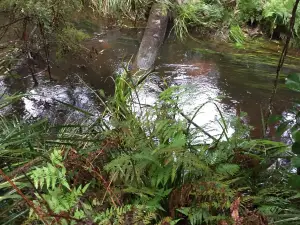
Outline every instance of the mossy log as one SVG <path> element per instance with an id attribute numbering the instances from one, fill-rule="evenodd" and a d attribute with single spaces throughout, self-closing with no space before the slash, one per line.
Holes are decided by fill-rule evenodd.
<path id="1" fill-rule="evenodd" d="M 155 3 L 152 7 L 150 13 L 145 31 L 134 63 L 134 68 L 137 70 L 143 70 L 148 71 L 153 69 L 156 58 L 160 48 L 164 40 L 168 23 L 168 13 L 167 9 L 164 4 Z"/>

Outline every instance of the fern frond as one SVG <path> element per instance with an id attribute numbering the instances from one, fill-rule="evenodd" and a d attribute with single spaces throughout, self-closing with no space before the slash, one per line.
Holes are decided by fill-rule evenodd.
<path id="1" fill-rule="evenodd" d="M 237 174 L 239 172 L 240 168 L 238 165 L 234 164 L 222 164 L 220 165 L 216 168 L 216 172 L 221 175 L 225 175 L 226 177 L 226 175 L 233 176 Z"/>
<path id="2" fill-rule="evenodd" d="M 63 166 L 63 168 L 58 168 L 48 163 L 46 167 L 36 168 L 36 169 L 32 171 L 30 176 L 33 180 L 33 182 L 35 186 L 35 188 L 39 188 L 42 189 L 45 183 L 48 190 L 51 188 L 53 190 L 55 189 L 57 184 L 61 184 L 67 188 L 67 189 L 71 189 L 66 179 L 66 170 Z"/>

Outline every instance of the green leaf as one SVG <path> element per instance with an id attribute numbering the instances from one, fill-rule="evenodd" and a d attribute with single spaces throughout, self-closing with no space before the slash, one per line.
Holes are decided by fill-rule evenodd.
<path id="1" fill-rule="evenodd" d="M 98 90 L 99 95 L 104 98 L 106 97 L 105 94 L 104 90 L 103 89 L 99 89 L 101 90 Z"/>
<path id="2" fill-rule="evenodd" d="M 0 196 L 0 201 L 2 201 L 8 199 L 13 199 L 20 198 L 22 197 L 18 194 L 6 194 L 8 195 Z"/>
<path id="3" fill-rule="evenodd" d="M 174 220 L 170 221 L 170 225 L 175 225 L 181 220 L 183 219 L 176 219 L 178 220 Z"/>
<path id="4" fill-rule="evenodd" d="M 292 146 L 292 152 L 296 154 L 300 154 L 300 142 L 295 142 Z"/>
<path id="5" fill-rule="evenodd" d="M 238 165 L 234 164 L 223 164 L 219 165 L 216 169 L 216 172 L 223 175 L 229 175 L 233 176 L 234 175 L 239 171 L 240 167 Z"/>
<path id="6" fill-rule="evenodd" d="M 294 188 L 299 189 L 300 187 L 300 176 L 298 175 L 292 175 L 289 179 L 289 185 L 290 185 Z"/>
<path id="7" fill-rule="evenodd" d="M 32 177 L 34 181 L 34 186 L 37 190 L 39 186 L 39 180 L 34 178 L 34 176 L 32 176 Z"/>
<path id="8" fill-rule="evenodd" d="M 50 176 L 46 176 L 45 180 L 46 178 L 46 183 L 47 189 L 49 189 L 51 181 L 51 177 Z"/>
<path id="9" fill-rule="evenodd" d="M 85 193 L 90 184 L 91 183 L 89 183 L 85 185 L 82 190 L 82 193 Z"/>
<path id="10" fill-rule="evenodd" d="M 300 143 L 300 130 L 297 130 L 297 131 L 293 133 L 293 137 L 295 141 L 296 142 Z"/>
<path id="11" fill-rule="evenodd" d="M 175 137 L 174 138 L 174 139 L 171 144 L 172 147 L 183 147 L 186 143 L 186 136 L 184 134 L 180 133 L 178 135 L 177 133 Z"/>
<path id="12" fill-rule="evenodd" d="M 51 171 L 51 183 L 52 189 L 55 189 L 56 182 L 57 180 L 57 176 L 56 169 L 51 165 L 49 165 L 49 171 Z"/>
<path id="13" fill-rule="evenodd" d="M 82 219 L 85 218 L 85 214 L 83 210 L 81 210 L 77 209 L 74 214 L 74 218 L 78 219 Z"/>
<path id="14" fill-rule="evenodd" d="M 284 122 L 280 124 L 276 131 L 276 135 L 278 136 L 282 136 L 282 135 L 288 128 L 289 122 Z"/>
<path id="15" fill-rule="evenodd" d="M 273 124 L 279 122 L 281 120 L 282 120 L 283 117 L 280 115 L 271 115 L 268 120 L 268 121 L 269 124 Z"/>
<path id="16" fill-rule="evenodd" d="M 69 190 L 71 190 L 69 185 L 67 181 L 65 179 L 61 179 L 61 184 L 67 188 Z"/>
<path id="17" fill-rule="evenodd" d="M 299 168 L 300 168 L 300 157 L 293 157 L 292 160 L 292 166 Z"/>
<path id="18" fill-rule="evenodd" d="M 295 91 L 300 92 L 300 74 L 296 73 L 297 74 L 292 74 L 288 75 L 286 82 L 286 86 L 290 89 Z"/>

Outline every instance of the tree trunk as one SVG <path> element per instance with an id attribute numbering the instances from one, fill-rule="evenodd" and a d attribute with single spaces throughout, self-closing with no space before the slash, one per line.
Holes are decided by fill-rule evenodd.
<path id="1" fill-rule="evenodd" d="M 147 26 L 144 33 L 143 38 L 138 51 L 134 64 L 134 68 L 138 70 L 143 70 L 148 71 L 153 69 L 154 65 L 159 49 L 163 42 L 165 36 L 168 23 L 168 14 L 167 10 L 163 4 L 156 3 L 152 6 L 148 20 Z"/>

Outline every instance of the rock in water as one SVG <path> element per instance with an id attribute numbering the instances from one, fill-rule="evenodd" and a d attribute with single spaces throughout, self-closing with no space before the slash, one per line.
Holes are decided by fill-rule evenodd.
<path id="1" fill-rule="evenodd" d="M 147 26 L 144 33 L 142 41 L 140 45 L 139 50 L 137 54 L 134 67 L 138 70 L 143 70 L 148 71 L 153 69 L 154 65 L 159 49 L 163 42 L 165 36 L 168 23 L 168 14 L 167 7 L 163 4 L 156 3 L 152 6 L 148 20 Z"/>

